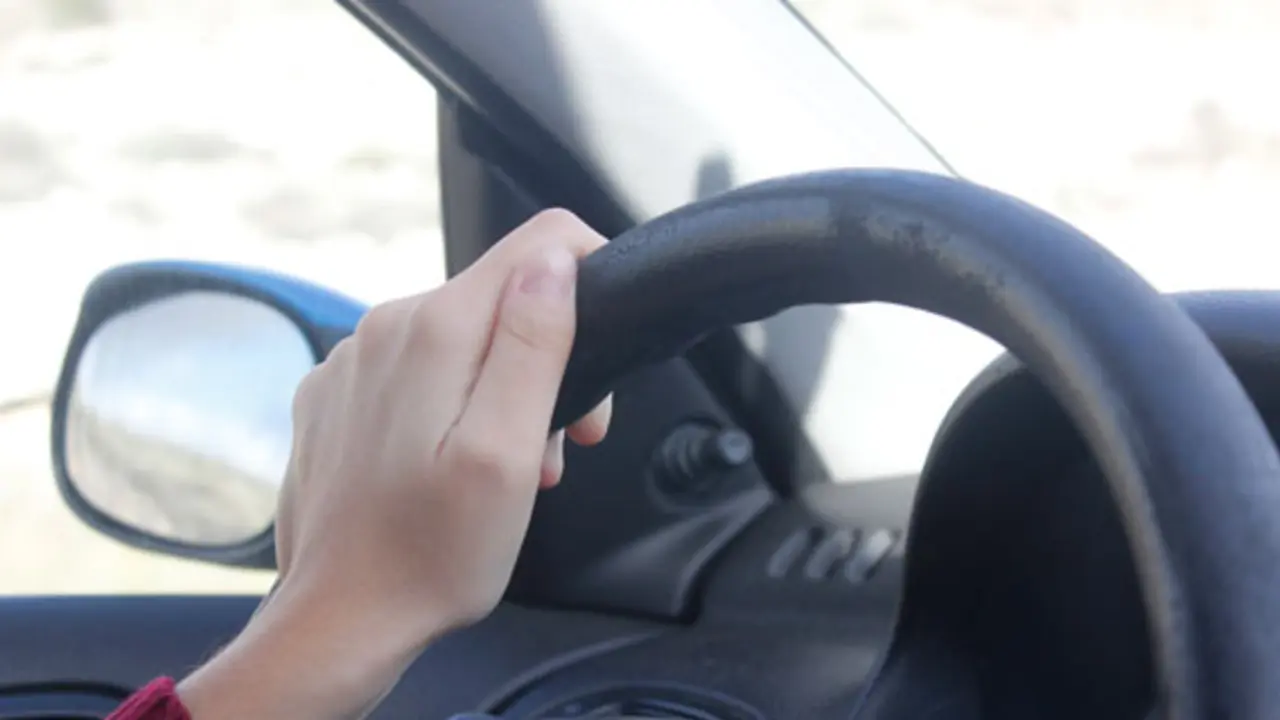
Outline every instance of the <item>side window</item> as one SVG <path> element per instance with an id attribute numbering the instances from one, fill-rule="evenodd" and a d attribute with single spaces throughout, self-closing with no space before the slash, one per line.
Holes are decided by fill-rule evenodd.
<path id="1" fill-rule="evenodd" d="M 48 402 L 81 294 L 91 277 L 111 265 L 145 258 L 197 258 L 268 267 L 324 283 L 369 302 L 423 290 L 443 279 L 436 160 L 436 103 L 431 87 L 336 4 L 303 0 L 196 0 L 180 3 L 95 0 L 37 0 L 0 4 L 0 237 L 8 239 L 0 271 L 0 309 L 8 350 L 0 364 L 0 594 L 257 592 L 270 586 L 270 573 L 238 571 L 152 555 L 123 546 L 83 526 L 62 503 L 50 470 Z"/>

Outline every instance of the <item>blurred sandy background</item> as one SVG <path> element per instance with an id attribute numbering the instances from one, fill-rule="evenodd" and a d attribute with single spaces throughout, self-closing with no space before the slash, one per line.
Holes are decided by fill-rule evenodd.
<path id="1" fill-rule="evenodd" d="M 262 590 L 271 578 L 149 556 L 120 546 L 83 528 L 60 503 L 49 471 L 46 402 L 83 286 L 96 272 L 118 262 L 156 256 L 220 259 L 287 269 L 372 301 L 420 289 L 442 277 L 438 227 L 434 98 L 428 85 L 333 4 L 313 0 L 0 0 L 0 326 L 6 334 L 0 368 L 0 593 L 229 592 Z M 1272 0 L 804 0 L 798 4 L 837 46 L 964 175 L 1020 195 L 1067 217 L 1115 248 L 1163 288 L 1277 285 L 1280 223 L 1273 211 L 1280 188 L 1280 42 L 1280 4 Z"/>

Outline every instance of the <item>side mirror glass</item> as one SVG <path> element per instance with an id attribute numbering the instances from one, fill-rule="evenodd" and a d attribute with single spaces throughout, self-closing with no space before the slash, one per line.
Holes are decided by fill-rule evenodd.
<path id="1" fill-rule="evenodd" d="M 299 383 L 339 338 L 349 333 L 364 308 L 350 301 L 345 318 L 335 324 L 332 311 L 333 293 L 293 281 L 271 288 L 283 278 L 240 270 L 221 278 L 219 266 L 133 267 L 119 269 L 101 278 L 89 291 L 58 390 L 54 418 L 54 452 L 63 494 L 81 517 L 102 531 L 138 546 L 235 565 L 269 567 L 273 560 L 272 529 L 278 494 L 286 469 L 292 442 L 292 397 Z M 129 286 L 144 292 L 115 292 Z"/>
<path id="2" fill-rule="evenodd" d="M 310 345 L 295 325 L 279 311 L 253 299 L 207 291 L 193 291 L 162 298 L 110 318 L 89 339 L 75 371 L 68 405 L 64 440 L 68 477 L 84 500 L 112 519 L 166 540 L 197 545 L 230 545 L 246 542 L 271 528 L 278 492 L 289 456 L 291 435 L 290 414 L 292 392 L 316 361 Z"/>

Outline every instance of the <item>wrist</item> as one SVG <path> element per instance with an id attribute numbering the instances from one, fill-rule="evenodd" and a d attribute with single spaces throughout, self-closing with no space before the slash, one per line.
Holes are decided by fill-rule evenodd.
<path id="1" fill-rule="evenodd" d="M 391 614 L 376 614 L 333 593 L 306 592 L 285 582 L 253 618 L 241 634 L 217 657 L 180 684 L 179 693 L 197 720 L 216 720 L 221 717 L 324 718 L 362 717 L 390 690 L 426 644 L 446 631 L 443 624 L 414 627 Z"/>

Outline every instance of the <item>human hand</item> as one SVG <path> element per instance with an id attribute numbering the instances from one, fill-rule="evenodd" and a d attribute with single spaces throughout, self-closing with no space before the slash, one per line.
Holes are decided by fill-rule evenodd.
<path id="1" fill-rule="evenodd" d="M 277 552 L 282 585 L 324 585 L 326 595 L 339 585 L 362 587 L 362 602 L 404 616 L 420 616 L 431 607 L 429 622 L 455 627 L 485 616 L 498 601 L 509 580 L 537 488 L 555 485 L 562 470 L 562 438 L 546 436 L 574 332 L 573 293 L 577 258 L 598 248 L 605 240 L 568 213 L 548 211 L 515 230 L 470 268 L 437 290 L 375 307 L 321 367 L 304 379 L 295 399 L 295 445 L 277 522 Z M 610 413 L 606 404 L 568 430 L 576 441 L 590 445 L 603 439 Z"/>
<path id="2" fill-rule="evenodd" d="M 605 240 L 567 212 L 549 210 L 516 229 L 475 264 L 439 289 L 372 308 L 354 333 L 302 382 L 295 399 L 293 452 L 277 515 L 276 536 L 280 577 L 273 597 L 229 651 L 182 684 L 180 691 L 197 720 L 201 701 L 228 702 L 201 690 L 218 685 L 207 680 L 214 665 L 258 668 L 252 676 L 277 695 L 284 695 L 291 659 L 304 659 L 312 678 L 305 710 L 279 704 L 225 707 L 209 716 L 348 717 L 359 715 L 387 689 L 424 645 L 441 634 L 486 616 L 500 599 L 510 579 L 538 489 L 556 484 L 562 470 L 562 437 L 546 435 L 573 337 L 576 259 L 598 248 Z M 607 429 L 610 408 L 607 402 L 567 430 L 569 438 L 585 445 L 601 441 Z M 337 662 L 339 677 L 316 677 L 315 668 Z"/>

